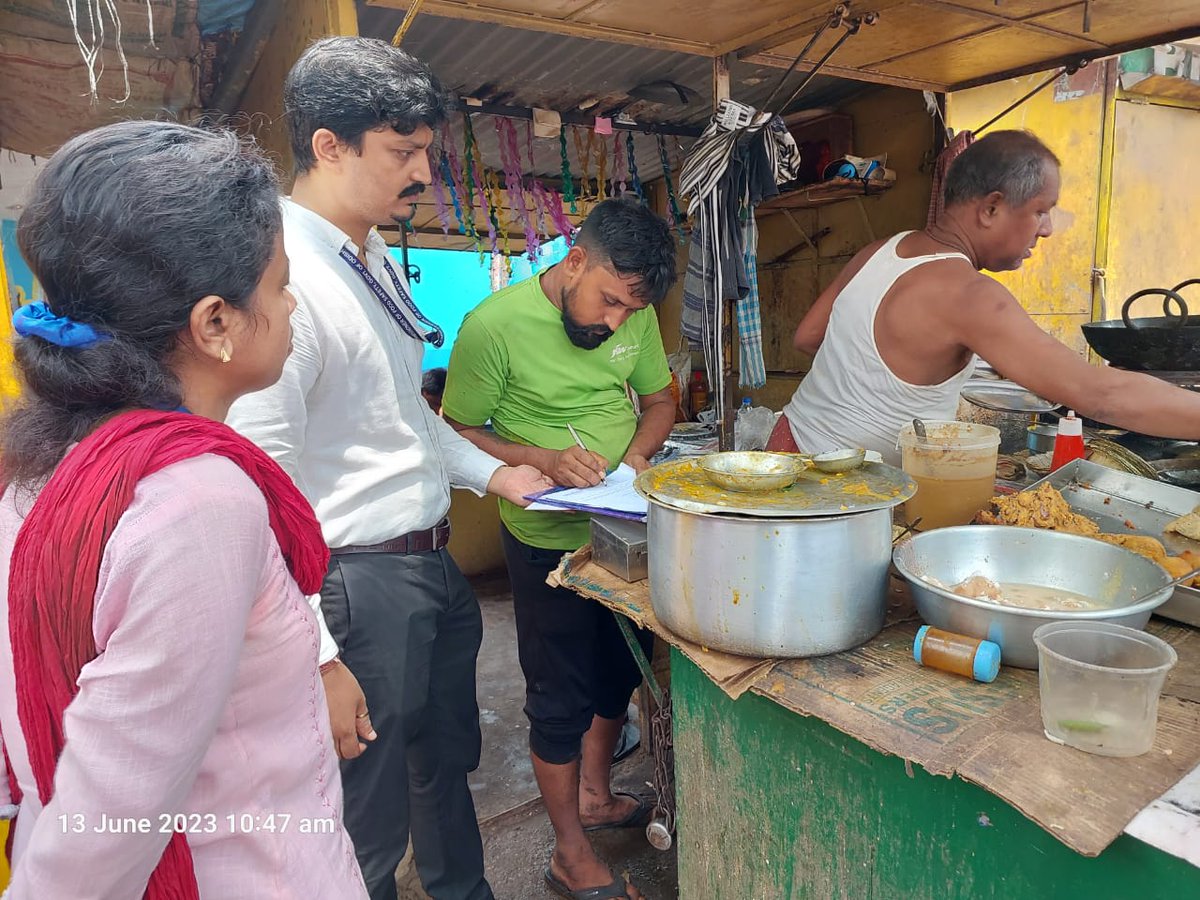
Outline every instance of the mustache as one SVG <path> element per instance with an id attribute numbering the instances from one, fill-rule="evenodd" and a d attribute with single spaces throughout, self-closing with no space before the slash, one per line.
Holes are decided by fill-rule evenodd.
<path id="1" fill-rule="evenodd" d="M 417 197 L 426 190 L 426 186 L 421 183 L 415 183 L 403 191 L 398 195 L 400 198 Z"/>

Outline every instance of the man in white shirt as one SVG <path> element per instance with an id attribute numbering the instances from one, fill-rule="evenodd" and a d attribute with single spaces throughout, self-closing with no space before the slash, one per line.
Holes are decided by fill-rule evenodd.
<path id="1" fill-rule="evenodd" d="M 334 557 L 318 602 L 324 623 L 320 653 L 327 697 L 342 766 L 346 820 L 372 900 L 396 900 L 395 872 L 411 834 L 417 867 L 426 892 L 438 900 L 484 900 L 493 896 L 484 877 L 482 847 L 466 775 L 478 765 L 480 744 L 474 668 L 483 628 L 476 598 L 446 550 L 451 486 L 494 493 L 516 503 L 551 483 L 532 466 L 509 467 L 459 436 L 431 410 L 420 394 L 423 343 L 441 344 L 441 330 L 418 309 L 374 226 L 411 219 L 415 198 L 432 179 L 426 150 L 447 113 L 441 85 L 425 65 L 381 40 L 333 37 L 313 44 L 293 67 L 283 92 L 297 174 L 290 200 L 284 200 L 284 242 L 292 266 L 293 352 L 277 385 L 236 403 L 228 422 L 278 459 L 312 503 Z"/>

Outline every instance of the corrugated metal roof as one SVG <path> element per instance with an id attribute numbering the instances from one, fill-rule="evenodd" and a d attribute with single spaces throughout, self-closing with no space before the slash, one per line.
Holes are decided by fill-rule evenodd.
<path id="1" fill-rule="evenodd" d="M 601 114 L 623 111 L 639 122 L 697 127 L 705 125 L 712 114 L 712 61 L 706 57 L 420 14 L 405 35 L 404 49 L 426 62 L 456 95 L 514 107 L 538 107 L 563 112 Z M 784 71 L 756 64 L 735 63 L 731 72 L 732 98 L 757 106 L 767 99 Z M 862 83 L 817 76 L 795 108 L 831 106 L 872 88 Z M 404 17 L 400 11 L 366 5 L 359 0 L 359 34 L 390 40 Z M 628 93 L 633 87 L 657 81 L 672 81 L 687 88 L 691 103 L 666 105 L 631 99 Z M 635 133 L 636 160 L 642 180 L 648 181 L 662 176 L 656 139 Z M 561 173 L 561 159 L 557 140 L 537 140 L 531 172 L 550 179 Z M 475 129 L 486 165 L 499 168 L 498 144 L 490 116 L 478 116 Z M 674 172 L 692 139 L 668 138 Z M 573 141 L 569 145 L 572 172 L 579 176 Z M 461 127 L 455 122 L 455 146 L 462 148 Z M 801 76 L 793 73 L 788 85 L 798 84 Z M 518 122 L 518 134 L 524 135 L 524 125 Z"/>

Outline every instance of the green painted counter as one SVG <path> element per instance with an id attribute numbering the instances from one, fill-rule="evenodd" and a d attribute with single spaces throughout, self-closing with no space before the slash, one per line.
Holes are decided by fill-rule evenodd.
<path id="1" fill-rule="evenodd" d="M 1200 869 L 1123 834 L 1097 858 L 1082 857 L 991 793 L 961 779 L 933 776 L 899 758 L 881 754 L 816 718 L 799 715 L 751 692 L 733 701 L 677 649 L 672 648 L 671 663 L 678 827 L 680 897 L 684 900 L 767 900 L 899 898 L 906 900 L 988 900 L 992 898 L 1186 900 L 1200 897 Z"/>

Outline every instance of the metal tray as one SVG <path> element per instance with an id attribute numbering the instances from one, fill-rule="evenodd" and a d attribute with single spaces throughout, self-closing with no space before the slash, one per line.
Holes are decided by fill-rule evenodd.
<path id="1" fill-rule="evenodd" d="M 1046 482 L 1059 490 L 1073 510 L 1097 522 L 1103 532 L 1118 534 L 1139 534 L 1159 539 L 1173 556 L 1185 550 L 1200 552 L 1200 543 L 1174 533 L 1164 534 L 1163 528 L 1173 520 L 1200 506 L 1200 493 L 1190 490 L 1107 468 L 1084 460 L 1076 460 L 1033 484 L 1028 491 Z M 1156 610 L 1155 614 L 1200 627 L 1200 589 L 1179 586 L 1170 600 Z"/>
<path id="2" fill-rule="evenodd" d="M 700 460 L 685 459 L 665 462 L 640 473 L 634 481 L 635 490 L 643 497 L 686 512 L 780 518 L 834 516 L 898 506 L 916 493 L 916 483 L 902 470 L 880 463 L 866 462 L 858 469 L 843 475 L 823 474 L 812 469 L 804 471 L 790 488 L 752 493 L 727 491 L 711 483 L 700 467 Z"/>
<path id="3" fill-rule="evenodd" d="M 992 380 L 976 377 L 969 380 L 960 392 L 962 398 L 979 407 L 993 411 L 1015 413 L 1030 413 L 1049 412 L 1059 408 L 1059 404 L 1043 399 L 1016 383 L 1003 380 Z"/>

